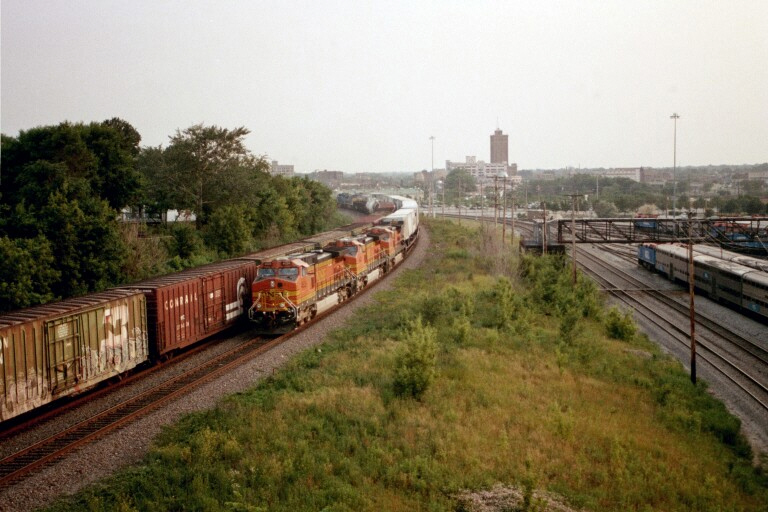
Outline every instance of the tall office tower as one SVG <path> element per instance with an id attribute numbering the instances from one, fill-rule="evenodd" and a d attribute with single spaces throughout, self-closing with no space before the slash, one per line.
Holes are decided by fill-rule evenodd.
<path id="1" fill-rule="evenodd" d="M 501 130 L 497 128 L 492 136 L 490 136 L 490 145 L 491 163 L 502 163 L 509 164 L 508 155 L 508 135 L 502 134 Z"/>

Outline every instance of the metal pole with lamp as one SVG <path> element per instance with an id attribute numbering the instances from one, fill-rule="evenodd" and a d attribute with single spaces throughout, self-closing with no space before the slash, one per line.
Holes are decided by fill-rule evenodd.
<path id="1" fill-rule="evenodd" d="M 431 142 L 431 161 L 430 184 L 430 209 L 433 219 L 435 216 L 433 205 L 434 185 L 434 143 L 435 137 L 431 135 L 429 138 Z"/>
<path id="2" fill-rule="evenodd" d="M 670 117 L 674 122 L 673 157 L 673 219 L 676 215 L 676 125 L 677 121 L 680 117 L 677 113 L 673 113 Z"/>

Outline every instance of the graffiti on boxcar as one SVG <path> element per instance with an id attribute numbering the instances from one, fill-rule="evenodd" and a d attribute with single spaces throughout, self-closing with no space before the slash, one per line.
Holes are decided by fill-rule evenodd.
<path id="1" fill-rule="evenodd" d="M 130 311 L 128 305 L 124 304 L 105 309 L 103 322 L 104 328 L 104 337 L 99 340 L 99 350 L 91 350 L 90 355 L 92 368 L 98 368 L 99 373 L 107 371 L 112 372 L 122 372 L 135 366 L 137 360 L 144 360 L 147 356 L 147 346 L 148 333 L 144 332 L 139 326 L 130 327 Z"/>
<path id="2" fill-rule="evenodd" d="M 5 336 L 0 336 L 0 418 L 4 419 L 17 414 L 17 408 L 22 412 L 42 405 L 48 400 L 49 394 L 43 380 L 43 375 L 39 373 L 34 365 L 27 367 L 17 365 L 14 376 L 12 346 L 9 338 Z M 5 354 L 6 350 L 9 356 L 8 361 L 10 368 L 5 367 Z M 21 407 L 16 406 L 23 403 Z"/>

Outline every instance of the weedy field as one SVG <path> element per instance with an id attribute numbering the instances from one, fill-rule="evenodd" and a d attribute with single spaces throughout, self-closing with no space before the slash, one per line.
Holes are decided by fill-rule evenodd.
<path id="1" fill-rule="evenodd" d="M 470 511 L 481 501 L 496 503 L 490 510 L 565 510 L 764 511 L 768 502 L 768 484 L 763 470 L 752 465 L 752 451 L 739 433 L 739 422 L 699 384 L 693 387 L 683 369 L 637 331 L 628 314 L 605 307 L 595 285 L 581 277 L 574 288 L 567 261 L 553 257 L 521 260 L 491 229 L 428 220 L 433 256 L 422 269 L 406 272 L 391 291 L 379 292 L 375 305 L 359 313 L 349 326 L 333 333 L 320 350 L 309 351 L 251 391 L 231 397 L 214 410 L 186 418 L 159 438 L 144 464 L 55 506 L 52 510 L 361 511 Z"/>

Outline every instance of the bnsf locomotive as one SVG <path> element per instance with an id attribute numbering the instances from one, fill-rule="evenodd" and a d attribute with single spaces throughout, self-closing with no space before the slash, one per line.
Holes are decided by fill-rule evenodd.
<path id="1" fill-rule="evenodd" d="M 60 398 L 76 394 L 149 363 L 172 356 L 175 352 L 209 337 L 250 316 L 264 332 L 273 326 L 276 331 L 297 326 L 315 316 L 317 301 L 332 294 L 346 298 L 365 286 L 371 271 L 387 271 L 415 240 L 418 232 L 418 210 L 414 201 L 404 198 L 392 198 L 402 208 L 384 219 L 381 226 L 332 232 L 316 235 L 298 242 L 85 296 L 0 315 L 0 423 L 46 405 Z"/>
<path id="2" fill-rule="evenodd" d="M 346 237 L 335 240 L 318 250 L 273 259 L 261 263 L 252 286 L 252 304 L 249 310 L 249 317 L 258 327 L 261 332 L 287 332 L 313 319 L 318 311 L 318 302 L 335 295 L 339 303 L 352 296 L 367 285 L 369 276 L 375 272 L 385 273 L 396 264 L 413 242 L 418 232 L 418 208 L 415 202 L 400 197 L 401 204 L 405 201 L 405 207 L 382 219 L 379 224 L 356 236 Z"/>

